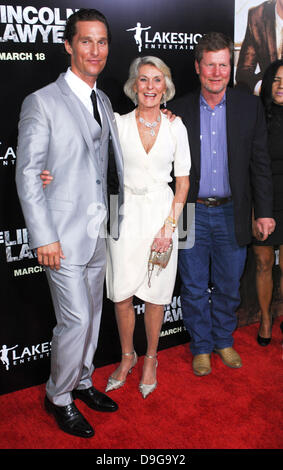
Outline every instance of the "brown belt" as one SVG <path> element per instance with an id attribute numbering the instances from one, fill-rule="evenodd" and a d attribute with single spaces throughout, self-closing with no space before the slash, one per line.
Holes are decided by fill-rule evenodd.
<path id="1" fill-rule="evenodd" d="M 210 197 L 205 199 L 201 198 L 197 199 L 197 203 L 200 203 L 205 205 L 208 207 L 214 207 L 222 205 L 232 200 L 232 198 L 230 197 L 220 198 Z"/>

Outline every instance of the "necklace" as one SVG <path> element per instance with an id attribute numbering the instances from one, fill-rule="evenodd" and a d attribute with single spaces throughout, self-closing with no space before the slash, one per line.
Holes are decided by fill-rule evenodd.
<path id="1" fill-rule="evenodd" d="M 155 132 L 154 128 L 157 126 L 160 121 L 160 114 L 157 118 L 157 120 L 151 123 L 146 121 L 141 117 L 139 117 L 139 121 L 147 127 L 150 128 L 150 132 L 151 136 L 155 137 Z"/>

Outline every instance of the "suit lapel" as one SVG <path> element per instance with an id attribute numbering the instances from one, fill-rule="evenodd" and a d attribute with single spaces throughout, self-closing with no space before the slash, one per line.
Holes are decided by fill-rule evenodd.
<path id="1" fill-rule="evenodd" d="M 64 74 L 61 74 L 56 82 L 61 91 L 63 100 L 70 111 L 70 113 L 76 124 L 79 128 L 80 132 L 89 148 L 92 155 L 96 154 L 93 141 L 90 133 L 89 128 L 84 115 L 78 102 L 75 95 L 72 92 L 64 78 Z"/>
<path id="2" fill-rule="evenodd" d="M 101 90 L 97 90 L 97 95 L 99 99 L 101 105 L 102 105 L 108 121 L 110 132 L 114 150 L 117 169 L 118 173 L 122 174 L 123 170 L 123 165 L 122 150 L 121 150 L 117 127 L 114 114 L 112 108 L 109 108 L 109 106 L 103 95 L 100 91 Z"/>
<path id="3" fill-rule="evenodd" d="M 242 135 L 241 129 L 241 123 L 243 122 L 242 115 L 243 110 L 242 106 L 239 106 L 239 100 L 237 96 L 233 93 L 233 89 L 227 88 L 226 93 L 226 107 L 227 139 L 228 162 L 229 174 L 230 186 L 233 193 L 233 188 L 232 175 L 237 175 L 239 166 L 237 150 L 239 148 L 239 144 L 238 140 L 240 135 Z"/>
<path id="4" fill-rule="evenodd" d="M 272 3 L 270 4 L 266 4 L 266 8 L 263 11 L 263 25 L 266 25 L 266 37 L 265 39 L 267 43 L 268 53 L 269 51 L 270 62 L 276 61 L 277 57 L 276 35 L 275 14 L 275 5 L 276 4 Z"/>
<path id="5" fill-rule="evenodd" d="M 117 132 L 116 125 L 114 130 L 115 117 L 114 117 L 112 109 L 110 111 L 108 105 L 102 94 L 101 92 L 100 94 L 100 90 L 97 90 L 97 95 L 99 99 L 100 104 L 103 106 L 103 109 L 106 115 L 107 119 L 110 129 L 111 135 L 116 138 L 117 136 Z"/>
<path id="6" fill-rule="evenodd" d="M 200 145 L 201 147 L 200 136 L 200 106 L 199 101 L 200 97 L 200 93 L 199 91 L 192 94 L 192 101 L 188 105 L 190 110 L 190 114 L 189 121 L 187 124 L 187 128 L 190 129 L 189 134 L 190 141 L 190 145 L 193 145 L 193 148 L 191 150 L 193 160 L 194 158 L 194 163 L 197 175 L 200 175 L 200 160 L 201 150 Z"/>

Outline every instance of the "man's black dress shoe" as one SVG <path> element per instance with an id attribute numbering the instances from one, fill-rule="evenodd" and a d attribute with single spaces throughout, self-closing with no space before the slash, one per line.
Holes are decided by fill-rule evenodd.
<path id="1" fill-rule="evenodd" d="M 75 399 L 77 398 L 83 401 L 91 408 L 97 411 L 108 412 L 112 412 L 117 410 L 118 406 L 113 400 L 103 393 L 97 390 L 93 387 L 86 389 L 77 389 L 73 391 L 73 398 Z"/>
<path id="2" fill-rule="evenodd" d="M 57 423 L 61 430 L 69 434 L 85 438 L 89 438 L 95 435 L 94 430 L 79 411 L 74 403 L 66 406 L 59 406 L 55 405 L 45 396 L 45 407 L 46 411 L 54 415 Z"/>

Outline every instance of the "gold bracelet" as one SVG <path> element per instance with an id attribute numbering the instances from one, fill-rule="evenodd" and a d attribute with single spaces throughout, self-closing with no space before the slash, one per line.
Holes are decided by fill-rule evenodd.
<path id="1" fill-rule="evenodd" d="M 175 219 L 174 219 L 171 217 L 167 217 L 165 220 L 164 225 L 169 225 L 173 230 L 174 231 L 176 227 L 176 223 Z"/>

